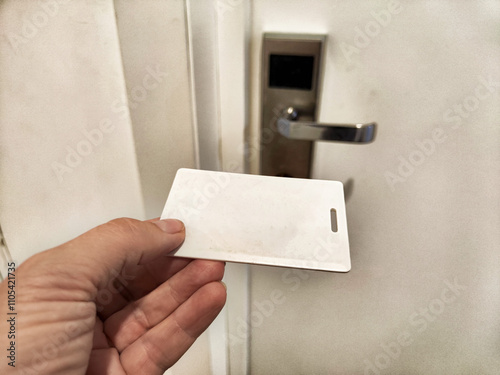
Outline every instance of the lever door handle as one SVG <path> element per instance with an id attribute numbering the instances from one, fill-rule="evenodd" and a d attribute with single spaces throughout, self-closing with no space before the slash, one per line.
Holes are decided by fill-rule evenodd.
<path id="1" fill-rule="evenodd" d="M 288 107 L 283 111 L 282 116 L 278 119 L 277 124 L 279 133 L 290 139 L 317 141 L 333 141 L 359 143 L 369 143 L 373 141 L 375 136 L 375 132 L 377 124 L 375 122 L 359 124 L 323 124 L 310 121 L 303 121 L 299 120 L 299 115 L 297 111 L 294 107 Z"/>

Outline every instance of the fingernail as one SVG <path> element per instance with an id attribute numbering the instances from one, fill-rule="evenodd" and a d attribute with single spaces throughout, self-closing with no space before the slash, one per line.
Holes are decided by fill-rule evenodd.
<path id="1" fill-rule="evenodd" d="M 224 287 L 226 290 L 227 292 L 227 284 L 226 286 L 225 282 L 221 281 L 220 282 Z"/>
<path id="2" fill-rule="evenodd" d="M 184 225 L 180 220 L 174 219 L 164 219 L 166 220 L 161 220 L 153 223 L 156 225 L 163 231 L 167 233 L 172 234 L 178 233 L 184 230 Z"/>

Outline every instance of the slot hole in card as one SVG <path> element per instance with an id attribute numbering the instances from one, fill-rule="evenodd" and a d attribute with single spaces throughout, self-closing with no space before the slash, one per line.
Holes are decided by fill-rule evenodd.
<path id="1" fill-rule="evenodd" d="M 332 232 L 336 232 L 338 231 L 337 218 L 337 213 L 336 209 L 332 208 L 331 207 L 330 212 L 331 228 Z"/>

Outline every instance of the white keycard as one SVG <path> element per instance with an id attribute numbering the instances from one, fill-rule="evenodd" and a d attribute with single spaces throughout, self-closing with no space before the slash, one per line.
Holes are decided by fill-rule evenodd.
<path id="1" fill-rule="evenodd" d="M 175 218 L 183 221 L 186 228 L 186 238 L 183 244 L 169 255 L 178 257 L 195 258 L 264 265 L 342 272 L 347 272 L 351 268 L 343 186 L 341 182 L 335 181 L 275 177 L 185 169 L 179 169 L 177 173 L 161 218 Z"/>

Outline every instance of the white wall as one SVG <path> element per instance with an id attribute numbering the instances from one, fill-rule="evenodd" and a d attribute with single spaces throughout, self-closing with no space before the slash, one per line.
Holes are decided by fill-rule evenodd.
<path id="1" fill-rule="evenodd" d="M 181 0 L 151 0 L 145 1 L 115 0 L 116 16 L 131 118 L 145 209 L 147 218 L 159 217 L 161 213 L 176 172 L 180 167 L 193 168 L 197 166 L 197 141 L 193 118 L 186 23 L 185 2 Z M 126 102 L 124 97 L 118 108 L 125 109 Z"/>
<path id="2" fill-rule="evenodd" d="M 143 1 L 107 0 L 78 1 L 56 0 L 44 2 L 11 0 L 0 3 L 0 221 L 12 258 L 19 263 L 34 253 L 59 244 L 96 225 L 116 217 L 127 216 L 140 219 L 160 216 L 177 168 L 197 166 L 197 140 L 193 120 L 185 5 L 183 0 L 169 1 L 159 0 Z M 210 372 L 210 354 L 207 335 L 203 335 L 193 347 L 169 373 L 205 374 Z M 86 132 L 93 134 L 96 146 L 87 144 Z M 89 154 L 82 157 L 68 153 L 68 148 Z"/>
<path id="3" fill-rule="evenodd" d="M 199 139 L 200 165 L 202 169 L 243 173 L 246 167 L 244 159 L 245 141 L 245 132 L 248 128 L 247 100 L 248 81 L 248 46 L 247 42 L 249 23 L 249 1 L 227 1 L 213 0 L 207 1 L 187 0 L 188 22 L 192 55 L 193 78 L 197 115 L 197 124 Z"/>
<path id="4" fill-rule="evenodd" d="M 97 224 L 118 216 L 130 216 L 138 218 L 159 216 L 177 168 L 197 166 L 195 130 L 193 126 L 184 1 L 151 1 L 146 4 L 135 1 L 119 1 L 97 0 L 89 2 L 56 0 L 46 2 L 28 1 L 22 2 L 6 1 L 0 8 L 2 20 L 1 61 L 1 140 L 2 144 L 1 223 L 9 246 L 21 261 L 32 253 L 66 240 Z M 93 131 L 103 121 L 109 124 L 110 131 L 96 138 L 97 146 L 92 146 L 88 156 L 68 156 L 75 167 L 64 169 L 67 147 L 76 150 L 79 142 L 87 142 L 83 131 Z M 60 227 L 55 233 L 48 228 Z"/>
<path id="5" fill-rule="evenodd" d="M 121 114 L 114 110 L 113 103 L 125 95 L 125 86 L 113 5 L 111 1 L 52 1 L 43 6 L 40 1 L 1 1 L 0 8 L 0 221 L 8 245 L 14 259 L 20 262 L 34 253 L 59 244 L 96 225 L 116 217 L 125 216 L 144 218 L 144 213 L 132 131 L 128 111 Z M 94 134 L 94 141 L 87 140 L 86 132 Z"/>
<path id="6" fill-rule="evenodd" d="M 186 0 L 192 68 L 193 86 L 195 95 L 196 111 L 196 121 L 199 139 L 199 150 L 200 168 L 206 170 L 221 170 L 221 135 L 221 114 L 219 82 L 219 70 L 218 17 L 215 1 Z"/>

